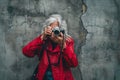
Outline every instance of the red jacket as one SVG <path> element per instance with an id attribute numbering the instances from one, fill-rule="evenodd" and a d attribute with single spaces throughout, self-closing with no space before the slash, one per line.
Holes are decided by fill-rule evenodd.
<path id="1" fill-rule="evenodd" d="M 62 57 L 60 57 L 60 64 L 56 66 L 55 65 L 51 65 L 52 73 L 54 80 L 74 80 L 70 69 L 72 67 L 76 67 L 78 65 L 78 61 L 75 53 L 74 52 L 74 43 L 72 38 L 69 38 L 72 40 L 68 41 L 66 39 L 66 47 L 63 51 L 62 53 Z M 47 53 L 49 53 L 50 61 L 52 63 L 56 63 L 58 62 L 58 58 L 60 54 L 60 47 L 58 44 L 53 51 L 52 49 L 52 45 L 49 39 L 47 42 L 48 43 L 46 49 L 44 49 L 42 57 L 39 63 L 38 72 L 36 78 L 37 76 L 38 80 L 43 80 L 43 78 L 47 68 L 48 68 L 48 64 L 49 64 L 48 60 Z M 23 48 L 23 54 L 29 57 L 33 57 L 38 53 L 40 52 L 42 46 L 41 45 L 45 43 L 43 42 L 45 41 L 41 40 L 41 36 L 40 36 L 36 38 L 30 42 L 25 46 Z M 65 63 L 63 63 L 63 62 L 63 57 L 65 61 Z"/>

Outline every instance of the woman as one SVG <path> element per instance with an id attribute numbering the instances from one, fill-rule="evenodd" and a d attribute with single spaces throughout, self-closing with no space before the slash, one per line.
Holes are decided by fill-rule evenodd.
<path id="1" fill-rule="evenodd" d="M 74 80 L 74 79 L 71 72 L 70 68 L 72 67 L 76 67 L 78 65 L 78 61 L 75 53 L 74 52 L 74 42 L 71 36 L 68 35 L 67 32 L 66 24 L 64 20 L 62 20 L 62 17 L 58 14 L 53 14 L 46 20 L 43 26 L 42 34 L 30 42 L 25 46 L 23 48 L 23 54 L 29 57 L 35 57 L 33 56 L 37 55 L 41 57 L 38 68 L 38 71 L 36 75 L 36 79 L 39 80 Z M 42 53 L 39 52 L 43 49 Z M 55 32 L 56 30 L 57 32 L 57 33 Z M 43 47 L 44 45 L 44 49 Z"/>

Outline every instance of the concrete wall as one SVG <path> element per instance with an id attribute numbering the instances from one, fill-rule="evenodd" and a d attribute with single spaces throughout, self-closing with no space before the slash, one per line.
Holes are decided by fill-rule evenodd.
<path id="1" fill-rule="evenodd" d="M 83 74 L 83 80 L 120 80 L 120 63 L 119 65 L 120 59 L 120 16 L 120 1 L 118 0 L 86 0 L 86 2 L 85 2 L 88 8 L 86 13 L 82 16 L 83 23 L 85 28 L 87 29 L 88 33 L 86 37 L 86 43 L 82 48 L 81 63 L 81 67 Z"/>
<path id="2" fill-rule="evenodd" d="M 119 48 L 120 40 L 119 35 L 120 37 L 120 20 L 119 16 L 120 12 L 120 1 L 118 0 L 85 0 L 84 2 L 87 6 L 87 11 L 88 12 L 84 13 L 86 10 L 86 6 L 83 5 L 83 0 L 1 0 L 0 3 L 0 42 L 1 40 L 0 47 L 0 80 L 29 80 L 30 77 L 36 66 L 38 62 L 38 58 L 36 57 L 32 58 L 28 58 L 23 55 L 21 51 L 22 47 L 27 43 L 37 36 L 41 33 L 41 28 L 44 21 L 50 14 L 57 13 L 61 14 L 67 22 L 68 26 L 68 31 L 71 36 L 75 39 L 75 51 L 78 56 L 80 62 L 78 67 L 74 69 L 72 69 L 75 79 L 76 80 L 81 80 L 81 76 L 84 80 L 120 80 L 120 67 L 119 69 L 120 61 L 120 53 Z M 80 68 L 82 72 L 80 72 L 78 68 Z"/>

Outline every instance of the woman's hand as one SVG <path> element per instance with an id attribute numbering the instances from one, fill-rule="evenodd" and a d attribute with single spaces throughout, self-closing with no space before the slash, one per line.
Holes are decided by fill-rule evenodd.
<path id="1" fill-rule="evenodd" d="M 65 48 L 66 48 L 66 44 L 65 39 L 66 41 L 65 37 L 61 31 L 60 34 L 56 36 L 53 32 L 52 33 L 51 37 L 50 37 L 53 42 L 54 40 L 54 42 L 59 44 L 60 45 L 62 50 Z"/>
<path id="2" fill-rule="evenodd" d="M 43 40 L 47 39 L 48 36 L 51 36 L 52 30 L 51 26 L 47 26 L 49 27 L 45 27 L 44 32 L 42 34 L 42 38 Z"/>

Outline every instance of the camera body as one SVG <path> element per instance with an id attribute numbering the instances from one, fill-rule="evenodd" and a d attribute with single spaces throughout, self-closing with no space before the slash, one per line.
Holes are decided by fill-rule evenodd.
<path id="1" fill-rule="evenodd" d="M 64 29 L 57 26 L 54 28 L 53 27 L 52 33 L 53 31 L 56 36 L 60 35 L 60 33 L 61 31 L 64 35 L 65 31 Z"/>

